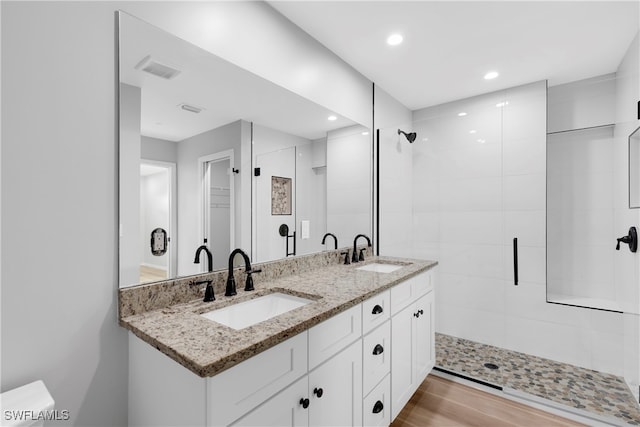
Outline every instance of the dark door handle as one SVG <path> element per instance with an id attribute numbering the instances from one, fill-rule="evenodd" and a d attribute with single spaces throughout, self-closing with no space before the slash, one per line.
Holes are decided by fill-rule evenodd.
<path id="1" fill-rule="evenodd" d="M 383 308 L 379 305 L 375 305 L 371 313 L 375 315 L 383 313 Z"/>
<path id="2" fill-rule="evenodd" d="M 319 398 L 321 398 L 323 395 L 323 389 L 321 388 L 314 388 L 313 393 Z"/>
<path id="3" fill-rule="evenodd" d="M 309 406 L 309 399 L 307 398 L 301 398 L 299 403 L 301 404 L 304 409 L 307 409 Z"/>
<path id="4" fill-rule="evenodd" d="M 373 351 L 373 355 L 378 355 L 383 353 L 384 349 L 382 345 L 381 344 L 377 344 L 374 348 Z"/>
<path id="5" fill-rule="evenodd" d="M 373 409 L 373 413 L 378 414 L 376 413 L 380 413 L 383 410 L 384 406 L 382 402 L 379 399 L 374 405 Z"/>
<path id="6" fill-rule="evenodd" d="M 517 238 L 513 238 L 513 254 L 514 260 L 513 258 L 514 266 L 514 285 L 518 287 L 518 280 L 519 282 L 518 275 L 518 247 Z"/>

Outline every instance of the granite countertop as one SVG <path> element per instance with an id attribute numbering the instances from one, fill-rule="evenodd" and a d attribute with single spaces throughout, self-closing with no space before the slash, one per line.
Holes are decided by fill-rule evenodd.
<path id="1" fill-rule="evenodd" d="M 331 265 L 303 273 L 282 277 L 256 286 L 256 291 L 243 292 L 244 284 L 237 283 L 238 294 L 230 298 L 218 293 L 214 302 L 203 302 L 202 299 L 120 318 L 120 324 L 145 341 L 201 377 L 213 376 L 347 309 L 356 305 L 402 281 L 429 269 L 438 263 L 431 261 L 385 257 L 372 257 L 363 262 L 346 265 Z M 310 299 L 314 302 L 238 331 L 200 316 L 200 314 L 274 292 L 281 292 Z M 402 265 L 401 269 L 388 273 L 379 273 L 356 269 L 374 262 Z"/>

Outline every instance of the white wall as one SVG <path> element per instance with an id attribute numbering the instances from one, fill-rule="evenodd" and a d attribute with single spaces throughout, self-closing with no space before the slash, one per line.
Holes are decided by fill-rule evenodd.
<path id="1" fill-rule="evenodd" d="M 159 161 L 173 163 L 177 163 L 177 143 L 172 141 L 149 137 L 142 135 L 141 138 L 141 148 L 140 159 Z"/>
<path id="2" fill-rule="evenodd" d="M 640 380 L 640 315 L 638 315 L 640 306 L 640 280 L 638 254 L 633 254 L 623 248 L 620 254 L 615 258 L 616 280 L 616 287 L 618 291 L 618 300 L 625 313 L 623 317 L 624 329 L 624 375 L 632 391 L 638 396 Z M 616 72 L 617 79 L 616 110 L 616 127 L 615 132 L 616 148 L 614 152 L 615 163 L 627 165 L 627 138 L 640 124 L 637 115 L 637 103 L 640 99 L 640 33 L 637 33 Z M 623 235 L 625 230 L 631 225 L 640 226 L 640 211 L 636 209 L 627 209 L 627 185 L 625 181 L 628 173 L 628 166 L 614 170 L 614 181 L 621 184 L 614 190 L 614 225 L 619 237 Z M 618 269 L 626 273 L 619 276 Z"/>
<path id="3" fill-rule="evenodd" d="M 554 86 L 549 88 L 548 111 L 548 133 L 606 125 L 616 122 L 616 73 L 611 73 L 561 85 Z"/>
<path id="4" fill-rule="evenodd" d="M 121 426 L 127 424 L 127 333 L 117 324 L 117 262 L 118 222 L 116 118 L 116 96 L 114 14 L 117 3 L 83 2 L 2 2 L 2 189 L 2 309 L 2 392 L 40 378 L 44 380 L 56 403 L 56 409 L 69 411 L 71 420 L 48 425 Z"/>
<path id="5" fill-rule="evenodd" d="M 120 175 L 119 188 L 120 201 L 119 210 L 119 228 L 120 238 L 119 269 L 120 273 L 119 280 L 121 284 L 131 285 L 139 282 L 139 271 L 141 260 L 139 244 L 140 228 L 139 220 L 140 190 L 139 185 L 126 185 L 139 182 L 141 141 L 140 132 L 141 104 L 141 88 L 125 84 L 120 84 L 120 104 L 122 111 L 120 123 L 119 170 Z"/>
<path id="6" fill-rule="evenodd" d="M 613 193 L 618 185 L 627 188 L 626 182 L 614 182 L 614 171 L 625 165 L 614 162 L 613 152 L 620 141 L 614 140 L 614 126 L 602 127 L 616 123 L 616 75 L 614 73 L 548 88 L 548 119 L 549 127 L 547 165 L 547 236 L 548 242 L 547 265 L 547 286 L 549 300 L 609 309 L 619 309 L 617 304 L 614 263 L 616 252 L 611 249 L 615 241 Z"/>

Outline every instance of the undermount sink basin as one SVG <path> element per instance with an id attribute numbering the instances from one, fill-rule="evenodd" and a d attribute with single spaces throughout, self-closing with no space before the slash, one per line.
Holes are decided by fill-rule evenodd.
<path id="1" fill-rule="evenodd" d="M 201 314 L 203 317 L 237 330 L 243 329 L 305 305 L 313 301 L 312 300 L 278 292 L 269 294 L 233 305 Z"/>
<path id="2" fill-rule="evenodd" d="M 370 271 L 380 273 L 390 273 L 399 269 L 403 267 L 402 265 L 382 263 L 371 263 L 355 269 L 359 270 Z"/>

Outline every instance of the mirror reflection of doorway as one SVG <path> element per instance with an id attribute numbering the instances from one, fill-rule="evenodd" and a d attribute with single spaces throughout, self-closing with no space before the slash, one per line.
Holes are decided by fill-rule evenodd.
<path id="1" fill-rule="evenodd" d="M 234 181 L 232 176 L 234 167 L 233 160 L 233 150 L 229 150 L 201 158 L 200 160 L 203 177 L 203 242 L 213 254 L 213 270 L 227 267 L 228 256 L 234 247 Z M 201 263 L 201 269 L 205 271 L 205 264 Z"/>
<path id="2" fill-rule="evenodd" d="M 140 236 L 142 252 L 140 256 L 140 283 L 163 280 L 174 275 L 175 269 L 175 258 L 171 240 L 172 232 L 175 227 L 173 223 L 175 217 L 173 199 L 173 187 L 175 180 L 175 164 L 171 163 L 143 160 L 140 165 Z M 152 241 L 153 230 L 163 229 L 166 233 L 165 251 L 153 250 Z"/>

